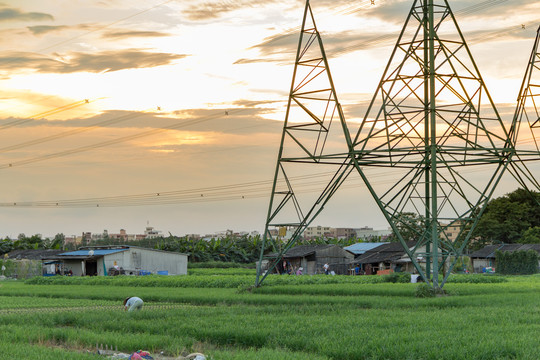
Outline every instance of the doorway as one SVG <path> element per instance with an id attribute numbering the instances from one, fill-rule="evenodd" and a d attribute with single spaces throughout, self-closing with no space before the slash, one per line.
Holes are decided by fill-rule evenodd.
<path id="1" fill-rule="evenodd" d="M 87 276 L 97 276 L 97 260 L 87 260 L 85 265 L 86 273 Z"/>

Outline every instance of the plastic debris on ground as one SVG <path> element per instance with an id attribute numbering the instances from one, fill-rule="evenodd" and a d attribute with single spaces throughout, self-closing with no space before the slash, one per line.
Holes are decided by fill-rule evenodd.
<path id="1" fill-rule="evenodd" d="M 132 360 L 151 360 L 155 359 L 149 354 L 151 353 L 144 351 L 140 350 L 135 352 L 127 359 Z"/>
<path id="2" fill-rule="evenodd" d="M 130 355 L 129 354 L 119 353 L 111 356 L 107 358 L 113 360 L 129 359 L 130 357 Z"/>

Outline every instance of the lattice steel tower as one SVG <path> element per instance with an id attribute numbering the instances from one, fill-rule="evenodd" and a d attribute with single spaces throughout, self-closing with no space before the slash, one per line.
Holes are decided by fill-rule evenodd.
<path id="1" fill-rule="evenodd" d="M 527 174 L 527 184 L 538 189 L 538 183 L 524 164 L 525 160 L 540 159 L 538 148 L 516 153 L 516 144 L 523 112 L 518 109 L 511 126 L 507 129 L 501 119 L 447 1 L 443 0 L 415 0 L 409 13 L 386 68 L 361 124 L 355 129 L 346 122 L 334 87 L 322 41 L 308 0 L 306 4 L 266 225 L 262 250 L 267 241 L 278 243 L 279 236 L 272 235 L 271 228 L 289 228 L 295 231 L 271 261 L 270 272 L 348 177 L 356 174 L 360 176 L 420 275 L 436 289 L 443 286 L 457 258 L 461 255 L 505 170 L 511 165 L 513 175 Z M 303 192 L 295 183 L 307 169 L 321 169 L 330 165 L 333 169 L 326 178 L 319 195 L 310 202 L 300 201 Z M 368 173 L 370 168 L 382 168 L 388 178 L 396 179 L 391 187 L 374 181 Z M 413 231 L 417 240 L 414 245 L 408 244 L 403 237 L 403 231 Z M 262 273 L 259 267 L 255 285 L 260 285 L 268 273 Z M 460 229 L 458 235 L 450 237 L 446 230 L 451 227 Z M 421 222 L 412 222 L 409 213 L 420 214 Z M 527 128 L 533 129 L 538 122 L 538 114 Z M 446 276 L 441 280 L 438 275 L 446 264 Z M 538 65 L 533 61 L 529 67 L 538 70 Z M 522 88 L 521 102 L 527 101 Z M 511 161 L 516 155 L 518 162 Z"/>

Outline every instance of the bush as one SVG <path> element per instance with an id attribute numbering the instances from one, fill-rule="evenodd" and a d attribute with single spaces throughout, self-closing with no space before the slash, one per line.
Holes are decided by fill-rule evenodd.
<path id="1" fill-rule="evenodd" d="M 256 267 L 255 263 L 248 263 L 224 262 L 214 261 L 211 261 L 207 262 L 189 262 L 187 267 L 192 269 L 199 268 L 240 268 L 255 269 Z"/>
<path id="2" fill-rule="evenodd" d="M 249 275 L 256 276 L 256 269 L 242 268 L 188 268 L 188 275 Z"/>
<path id="3" fill-rule="evenodd" d="M 409 273 L 397 273 L 396 272 L 383 276 L 383 282 L 400 283 L 410 283 L 411 281 L 411 274 Z"/>
<path id="4" fill-rule="evenodd" d="M 474 284 L 481 283 L 501 283 L 509 281 L 505 277 L 499 276 L 492 274 L 453 274 L 448 277 L 447 283 L 476 283 Z"/>
<path id="5" fill-rule="evenodd" d="M 435 295 L 433 289 L 429 284 L 423 283 L 416 287 L 415 294 L 415 296 L 419 298 L 423 298 L 434 297 Z"/>
<path id="6" fill-rule="evenodd" d="M 419 298 L 427 298 L 444 295 L 447 293 L 442 289 L 440 288 L 434 288 L 430 285 L 425 283 L 421 283 L 423 284 L 418 285 L 415 291 L 415 296 Z"/>
<path id="7" fill-rule="evenodd" d="M 509 252 L 504 252 L 497 250 L 496 253 L 496 258 L 497 266 L 496 271 L 501 274 L 518 275 L 529 275 L 538 273 L 538 253 L 533 250 Z"/>

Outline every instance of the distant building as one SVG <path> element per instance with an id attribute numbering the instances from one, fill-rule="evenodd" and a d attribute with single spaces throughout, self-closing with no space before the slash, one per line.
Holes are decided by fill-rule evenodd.
<path id="1" fill-rule="evenodd" d="M 161 231 L 159 231 L 150 226 L 147 226 L 145 230 L 145 238 L 150 239 L 161 237 Z"/>
<path id="2" fill-rule="evenodd" d="M 327 238 L 334 237 L 334 231 L 335 230 L 330 227 L 322 226 L 316 226 L 312 227 L 307 227 L 303 233 L 303 237 L 307 239 L 320 238 Z"/>
<path id="3" fill-rule="evenodd" d="M 457 220 L 447 225 L 443 224 L 440 225 L 443 227 L 443 231 L 445 235 L 448 240 L 454 242 L 457 238 L 460 233 L 461 233 L 463 225 L 463 221 Z"/>
<path id="4" fill-rule="evenodd" d="M 270 229 L 269 231 L 272 236 L 274 239 L 278 239 L 282 241 L 287 241 L 291 239 L 297 228 L 293 226 L 288 226 L 290 227 L 282 227 L 274 229 Z"/>
<path id="5" fill-rule="evenodd" d="M 283 259 L 288 267 L 295 271 L 302 266 L 304 275 L 324 274 L 323 265 L 327 262 L 330 267 L 329 271 L 333 271 L 337 274 L 348 274 L 349 263 L 353 258 L 353 254 L 344 250 L 339 246 L 330 244 L 328 245 L 299 245 L 291 248 L 283 255 Z M 277 271 L 280 272 L 284 271 L 282 263 L 278 263 Z M 278 254 L 270 254 L 269 257 L 275 256 Z"/>
<path id="6" fill-rule="evenodd" d="M 394 272 L 409 272 L 414 273 L 416 270 L 401 243 L 397 242 L 391 242 L 389 243 L 385 243 L 366 251 L 365 253 L 355 258 L 351 263 L 352 266 L 360 265 L 361 269 L 366 275 L 383 274 Z M 405 244 L 410 250 L 416 245 L 416 241 L 410 241 Z M 425 245 L 420 249 L 420 252 L 425 252 Z M 417 262 L 422 262 L 424 259 L 417 258 Z"/>
<path id="7" fill-rule="evenodd" d="M 92 233 L 90 232 L 83 232 L 82 235 L 82 242 L 85 243 L 90 243 L 92 240 Z"/>
<path id="8" fill-rule="evenodd" d="M 363 228 L 358 228 L 354 229 L 356 236 L 357 239 L 362 239 L 367 241 L 375 239 L 376 240 L 383 240 L 387 237 L 392 234 L 392 230 L 391 229 L 383 230 L 374 230 L 373 228 L 369 227 L 361 227 Z"/>
<path id="9" fill-rule="evenodd" d="M 74 235 L 72 236 L 66 236 L 64 240 L 64 244 L 67 245 L 72 245 L 75 247 L 81 244 L 82 242 L 82 238 L 83 237 Z"/>
<path id="10" fill-rule="evenodd" d="M 356 239 L 356 233 L 355 229 L 351 228 L 335 228 L 333 232 L 334 238 L 343 239 Z"/>
<path id="11" fill-rule="evenodd" d="M 224 231 L 220 231 L 213 234 L 206 234 L 203 236 L 196 234 L 187 234 L 186 236 L 190 238 L 197 238 L 202 239 L 206 241 L 209 241 L 213 239 L 228 238 L 241 238 L 251 236 L 251 237 L 260 236 L 260 233 L 257 231 L 253 231 L 249 232 L 245 231 L 236 231 L 228 229 Z M 277 237 L 279 232 L 277 228 L 270 230 L 270 234 L 275 238 Z"/>
<path id="12" fill-rule="evenodd" d="M 101 233 L 97 233 L 93 234 L 90 232 L 83 232 L 81 238 L 73 237 L 66 237 L 65 244 L 81 245 L 87 245 L 100 240 L 109 239 L 116 242 L 124 242 L 137 241 L 145 239 L 151 239 L 163 236 L 162 235 L 161 232 L 148 225 L 145 229 L 144 234 L 128 234 L 125 229 L 120 229 L 119 233 L 109 233 L 106 229 Z"/>

